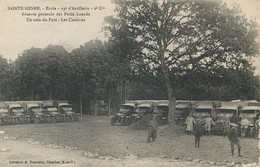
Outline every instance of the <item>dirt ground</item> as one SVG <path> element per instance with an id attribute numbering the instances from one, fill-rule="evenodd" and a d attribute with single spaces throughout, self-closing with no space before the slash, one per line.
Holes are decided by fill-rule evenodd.
<path id="1" fill-rule="evenodd" d="M 0 164 L 1 167 L 147 167 L 147 166 L 151 167 L 155 166 L 166 167 L 170 166 L 179 167 L 185 167 L 189 166 L 200 167 L 213 167 L 212 165 L 204 164 L 200 164 L 193 162 L 173 160 L 168 159 L 152 158 L 143 158 L 141 159 L 134 157 L 123 159 L 112 160 L 110 159 L 101 159 L 87 158 L 83 156 L 81 150 L 71 150 L 57 149 L 44 146 L 43 145 L 33 144 L 24 141 L 6 140 L 0 140 L 0 155 L 1 159 Z"/>
<path id="2" fill-rule="evenodd" d="M 190 135 L 172 136 L 165 133 L 165 126 L 160 126 L 158 130 L 158 139 L 153 143 L 147 143 L 147 130 L 134 130 L 130 129 L 126 126 L 111 126 L 109 116 L 85 116 L 78 122 L 67 122 L 52 124 L 9 125 L 1 126 L 0 130 L 6 132 L 0 136 L 3 136 L 1 142 L 16 142 L 26 146 L 17 153 L 18 157 L 23 155 L 22 159 L 30 158 L 31 154 L 34 161 L 40 158 L 47 160 L 54 156 L 56 160 L 62 161 L 75 159 L 78 167 L 87 163 L 91 166 L 102 166 L 96 164 L 103 164 L 103 166 L 124 166 L 136 164 L 132 166 L 148 166 L 144 164 L 150 163 L 154 166 L 172 166 L 171 163 L 175 164 L 174 166 L 182 165 L 187 166 L 214 166 L 212 165 L 227 166 L 237 164 L 258 164 L 260 153 L 258 147 L 258 140 L 250 138 L 240 139 L 243 157 L 239 158 L 231 156 L 230 149 L 230 144 L 227 137 L 217 136 L 201 136 L 201 148 L 194 148 L 194 136 Z M 1 158 L 8 150 L 18 149 L 18 147 L 12 147 L 16 144 L 8 143 L 3 145 L 10 148 L 6 148 L 1 144 L 0 148 L 5 150 L 0 153 Z M 37 153 L 32 153 L 31 148 L 37 147 L 41 147 L 36 150 L 43 150 Z M 69 166 L 75 164 L 62 164 Z M 50 157 L 42 156 L 46 154 Z M 237 156 L 237 149 L 235 153 Z M 23 149 L 28 151 L 22 151 Z M 73 157 L 71 154 L 73 151 Z"/>

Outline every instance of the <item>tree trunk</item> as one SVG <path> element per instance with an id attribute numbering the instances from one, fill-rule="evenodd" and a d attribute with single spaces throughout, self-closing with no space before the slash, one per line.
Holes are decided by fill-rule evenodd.
<path id="1" fill-rule="evenodd" d="M 97 116 L 97 97 L 95 92 L 94 99 L 94 115 Z"/>
<path id="2" fill-rule="evenodd" d="M 175 115 L 174 113 L 176 109 L 176 100 L 173 94 L 173 90 L 172 89 L 171 84 L 168 86 L 166 86 L 170 88 L 167 88 L 168 90 L 169 107 L 168 122 L 168 124 L 172 124 L 171 123 L 175 124 Z"/>
<path id="3" fill-rule="evenodd" d="M 172 124 L 171 123 L 175 124 L 175 116 L 174 114 L 176 106 L 176 100 L 173 94 L 173 91 L 169 75 L 169 70 L 167 66 L 166 65 L 164 55 L 165 57 L 165 49 L 162 45 L 162 43 L 160 39 L 159 42 L 159 58 L 161 63 L 160 66 L 163 73 L 164 79 L 164 81 L 166 85 L 168 94 L 169 104 L 168 120 L 168 124 Z"/>
<path id="4" fill-rule="evenodd" d="M 111 105 L 111 97 L 112 93 L 111 90 L 112 92 L 111 85 L 109 85 L 109 89 L 108 102 L 108 114 L 111 115 L 111 109 L 110 111 Z"/>
<path id="5" fill-rule="evenodd" d="M 80 114 L 82 118 L 82 103 L 83 99 L 81 95 L 80 98 Z"/>

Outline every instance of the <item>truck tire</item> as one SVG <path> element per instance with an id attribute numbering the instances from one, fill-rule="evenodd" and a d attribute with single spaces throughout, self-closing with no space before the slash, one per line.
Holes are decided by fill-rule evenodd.
<path id="1" fill-rule="evenodd" d="M 111 125 L 115 125 L 115 121 L 116 122 L 114 118 L 111 118 L 110 123 Z"/>
<path id="2" fill-rule="evenodd" d="M 120 121 L 121 125 L 126 125 L 127 121 L 126 118 L 122 118 Z"/>
<path id="3" fill-rule="evenodd" d="M 37 124 L 39 124 L 40 120 L 38 117 L 35 117 L 34 119 L 34 123 Z"/>
<path id="4" fill-rule="evenodd" d="M 250 129 L 250 137 L 254 137 L 254 132 L 255 130 L 254 129 L 256 128 L 252 127 Z"/>
<path id="5" fill-rule="evenodd" d="M 3 123 L 3 120 L 1 118 L 0 120 L 0 125 L 4 124 Z"/>
<path id="6" fill-rule="evenodd" d="M 56 122 L 56 121 L 55 117 L 51 117 L 50 120 L 51 123 L 55 124 Z"/>
<path id="7" fill-rule="evenodd" d="M 79 116 L 77 114 L 74 118 L 74 121 L 79 121 Z"/>
<path id="8" fill-rule="evenodd" d="M 47 123 L 51 123 L 51 118 L 49 117 L 47 117 Z"/>
<path id="9" fill-rule="evenodd" d="M 31 122 L 29 117 L 27 117 L 27 123 L 30 124 L 30 122 Z"/>
<path id="10" fill-rule="evenodd" d="M 15 124 L 18 124 L 18 118 L 15 118 Z"/>
<path id="11" fill-rule="evenodd" d="M 12 124 L 15 125 L 16 123 L 15 118 L 12 118 Z"/>
<path id="12" fill-rule="evenodd" d="M 66 117 L 66 121 L 68 121 L 68 123 L 71 119 L 71 118 L 68 114 Z"/>

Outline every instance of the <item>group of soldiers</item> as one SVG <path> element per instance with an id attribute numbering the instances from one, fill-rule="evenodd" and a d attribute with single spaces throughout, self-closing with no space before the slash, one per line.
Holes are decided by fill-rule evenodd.
<path id="1" fill-rule="evenodd" d="M 231 151 L 232 157 L 234 154 L 234 146 L 236 145 L 238 149 L 238 157 L 242 156 L 241 155 L 241 147 L 238 136 L 237 129 L 237 125 L 230 125 L 230 120 L 227 118 L 224 122 L 224 126 L 223 135 L 225 136 L 227 135 L 230 142 L 231 147 Z M 195 121 L 191 114 L 187 119 L 186 122 L 186 130 L 188 134 L 192 134 L 193 133 L 195 137 L 195 147 L 199 147 L 200 145 L 200 139 L 203 134 L 203 126 L 201 121 Z M 156 115 L 154 115 L 152 120 L 149 121 L 148 126 L 149 124 L 148 137 L 147 142 L 152 142 L 156 140 L 157 134 L 158 124 L 156 120 Z M 211 126 L 215 124 L 209 114 L 204 120 L 204 124 L 206 132 L 207 135 L 211 136 Z M 244 117 L 240 122 L 241 126 L 241 137 L 244 138 L 245 136 L 245 129 L 247 129 L 247 125 L 246 120 Z M 259 139 L 259 125 L 260 115 L 257 115 L 255 122 L 255 135 L 256 139 Z"/>

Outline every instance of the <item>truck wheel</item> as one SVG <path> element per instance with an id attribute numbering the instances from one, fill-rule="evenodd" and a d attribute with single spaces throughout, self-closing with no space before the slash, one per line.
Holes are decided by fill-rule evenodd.
<path id="1" fill-rule="evenodd" d="M 39 118 L 35 117 L 37 118 L 34 118 L 34 122 L 35 124 L 39 124 L 40 121 Z"/>
<path id="2" fill-rule="evenodd" d="M 1 118 L 0 120 L 0 125 L 4 124 L 3 123 L 3 120 Z"/>
<path id="3" fill-rule="evenodd" d="M 180 122 L 180 126 L 183 127 L 184 125 L 184 121 L 182 119 Z"/>
<path id="4" fill-rule="evenodd" d="M 15 118 L 15 124 L 18 124 L 18 118 Z"/>
<path id="5" fill-rule="evenodd" d="M 250 137 L 254 137 L 254 127 L 253 127 L 251 128 L 250 129 Z"/>
<path id="6" fill-rule="evenodd" d="M 68 123 L 71 119 L 71 118 L 68 114 L 66 117 L 66 121 L 68 121 Z"/>
<path id="7" fill-rule="evenodd" d="M 115 124 L 115 120 L 112 118 L 111 117 L 110 124 L 113 125 Z"/>
<path id="8" fill-rule="evenodd" d="M 120 121 L 121 125 L 125 125 L 126 123 L 127 122 L 125 118 L 122 118 Z"/>
<path id="9" fill-rule="evenodd" d="M 29 116 L 27 119 L 27 123 L 30 124 L 30 121 L 31 123 Z"/>
<path id="10" fill-rule="evenodd" d="M 79 116 L 77 114 L 74 118 L 74 121 L 79 121 Z"/>
<path id="11" fill-rule="evenodd" d="M 15 118 L 12 118 L 12 124 L 14 125 L 16 123 Z"/>
<path id="12" fill-rule="evenodd" d="M 47 123 L 50 123 L 51 122 L 51 118 L 49 117 L 47 117 Z"/>
<path id="13" fill-rule="evenodd" d="M 54 124 L 56 121 L 55 117 L 51 117 L 50 120 L 50 122 Z"/>

